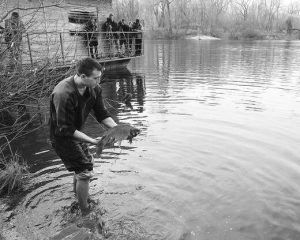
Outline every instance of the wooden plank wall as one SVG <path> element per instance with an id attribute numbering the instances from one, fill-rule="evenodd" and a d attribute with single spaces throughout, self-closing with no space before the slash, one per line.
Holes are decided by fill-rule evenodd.
<path id="1" fill-rule="evenodd" d="M 69 23 L 68 16 L 71 11 L 86 11 L 94 13 L 98 18 L 98 28 L 100 31 L 104 31 L 104 24 L 107 18 L 112 11 L 112 0 L 66 0 L 62 1 L 56 0 L 44 0 L 43 4 L 45 8 L 34 9 L 30 10 L 17 10 L 19 13 L 26 28 L 26 37 L 23 38 L 23 45 L 22 64 L 29 64 L 37 62 L 50 61 L 48 60 L 58 63 L 63 63 L 63 60 L 68 61 L 79 59 L 77 58 L 88 56 L 88 52 L 82 41 L 82 37 L 76 36 L 71 36 L 70 31 L 83 31 L 83 25 L 79 24 Z M 16 7 L 25 8 L 35 8 L 40 6 L 40 0 L 12 0 L 8 8 L 12 9 Z M 108 54 L 107 42 L 100 41 L 105 36 L 101 35 L 99 38 L 99 52 L 101 52 L 105 55 Z M 59 6 L 52 6 L 59 3 Z"/>

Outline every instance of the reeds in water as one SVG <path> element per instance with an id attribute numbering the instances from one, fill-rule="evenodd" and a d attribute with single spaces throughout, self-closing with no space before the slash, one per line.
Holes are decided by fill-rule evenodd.
<path id="1" fill-rule="evenodd" d="M 27 165 L 21 157 L 16 153 L 13 154 L 11 150 L 10 145 L 9 147 L 11 152 L 11 156 L 4 156 L 0 157 L 0 195 L 5 193 L 10 194 L 12 191 L 20 189 L 23 185 L 24 184 L 24 180 L 28 178 L 29 176 L 28 166 Z"/>

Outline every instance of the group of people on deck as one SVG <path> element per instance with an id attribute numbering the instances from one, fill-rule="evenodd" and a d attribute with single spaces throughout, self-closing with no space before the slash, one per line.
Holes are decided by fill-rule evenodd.
<path id="1" fill-rule="evenodd" d="M 126 23 L 123 18 L 119 23 L 115 22 L 113 14 L 110 14 L 105 23 L 105 39 L 108 44 L 110 54 L 116 53 L 117 56 L 121 57 L 128 56 L 132 56 L 133 45 L 134 46 L 135 52 L 135 56 L 138 56 L 142 54 L 142 32 L 143 28 L 138 18 L 135 22 L 130 22 Z M 89 49 L 89 55 L 93 58 L 98 58 L 98 38 L 97 19 L 92 19 L 86 23 L 84 30 L 86 33 L 87 40 L 87 44 Z"/>
<path id="2" fill-rule="evenodd" d="M 127 24 L 124 18 L 119 23 L 115 22 L 113 14 L 110 14 L 104 25 L 105 29 L 105 42 L 109 52 L 109 56 L 116 56 L 120 57 L 131 56 L 137 56 L 142 55 L 142 32 L 143 28 L 138 18 L 133 22 L 129 21 Z M 7 44 L 6 50 L 10 53 L 10 60 L 12 64 L 21 63 L 22 47 L 22 36 L 25 32 L 25 28 L 18 12 L 12 12 L 11 17 L 5 20 L 5 25 L 3 28 L 0 24 L 0 34 L 2 31 L 3 42 Z M 98 29 L 98 25 L 97 19 L 91 19 L 84 25 L 84 34 L 85 44 L 88 49 L 88 55 L 93 58 L 99 58 L 98 47 L 99 43 L 98 42 L 99 32 L 102 31 Z"/>

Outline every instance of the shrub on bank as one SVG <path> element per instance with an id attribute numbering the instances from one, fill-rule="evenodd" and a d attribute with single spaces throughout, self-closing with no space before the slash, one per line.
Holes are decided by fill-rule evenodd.
<path id="1" fill-rule="evenodd" d="M 6 157 L 0 158 L 0 194 L 6 194 L 4 193 L 10 194 L 12 191 L 20 189 L 23 185 L 25 179 L 29 177 L 29 173 L 27 164 L 24 161 L 16 152 L 9 157 Z"/>
<path id="2" fill-rule="evenodd" d="M 258 40 L 262 40 L 267 39 L 268 33 L 267 33 L 253 29 L 249 29 L 249 28 L 247 29 L 242 30 L 244 31 L 239 31 L 231 32 L 229 33 L 228 38 L 231 40 L 242 40 L 249 39 Z"/>
<path id="3" fill-rule="evenodd" d="M 0 232 L 0 240 L 5 240 L 5 239 Z"/>
<path id="4" fill-rule="evenodd" d="M 253 29 L 245 29 L 242 33 L 242 37 L 245 39 L 262 39 L 262 36 L 263 35 L 259 34 L 259 32 Z"/>

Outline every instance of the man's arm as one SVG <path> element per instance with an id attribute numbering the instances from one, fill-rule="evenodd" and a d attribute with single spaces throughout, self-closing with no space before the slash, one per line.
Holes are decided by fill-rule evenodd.
<path id="1" fill-rule="evenodd" d="M 76 129 L 73 135 L 73 138 L 80 141 L 90 143 L 95 145 L 97 144 L 99 140 L 95 139 L 92 138 L 88 136 L 82 132 L 77 130 Z"/>
<path id="2" fill-rule="evenodd" d="M 73 138 L 80 141 L 90 143 L 95 145 L 100 141 L 99 139 L 95 139 L 88 136 L 84 133 L 80 131 L 76 130 L 75 131 L 73 135 Z M 105 125 L 106 127 L 111 128 L 118 125 L 114 121 L 111 117 L 107 117 L 109 118 L 104 119 L 101 123 Z"/>
<path id="3" fill-rule="evenodd" d="M 105 125 L 106 127 L 111 128 L 118 125 L 117 124 L 111 117 L 107 117 L 109 118 L 105 118 L 104 121 L 103 119 L 101 123 Z"/>
<path id="4" fill-rule="evenodd" d="M 20 29 L 20 30 L 22 34 L 26 32 L 26 31 L 25 27 L 22 21 L 21 20 L 19 24 L 21 25 L 19 25 Z"/>

